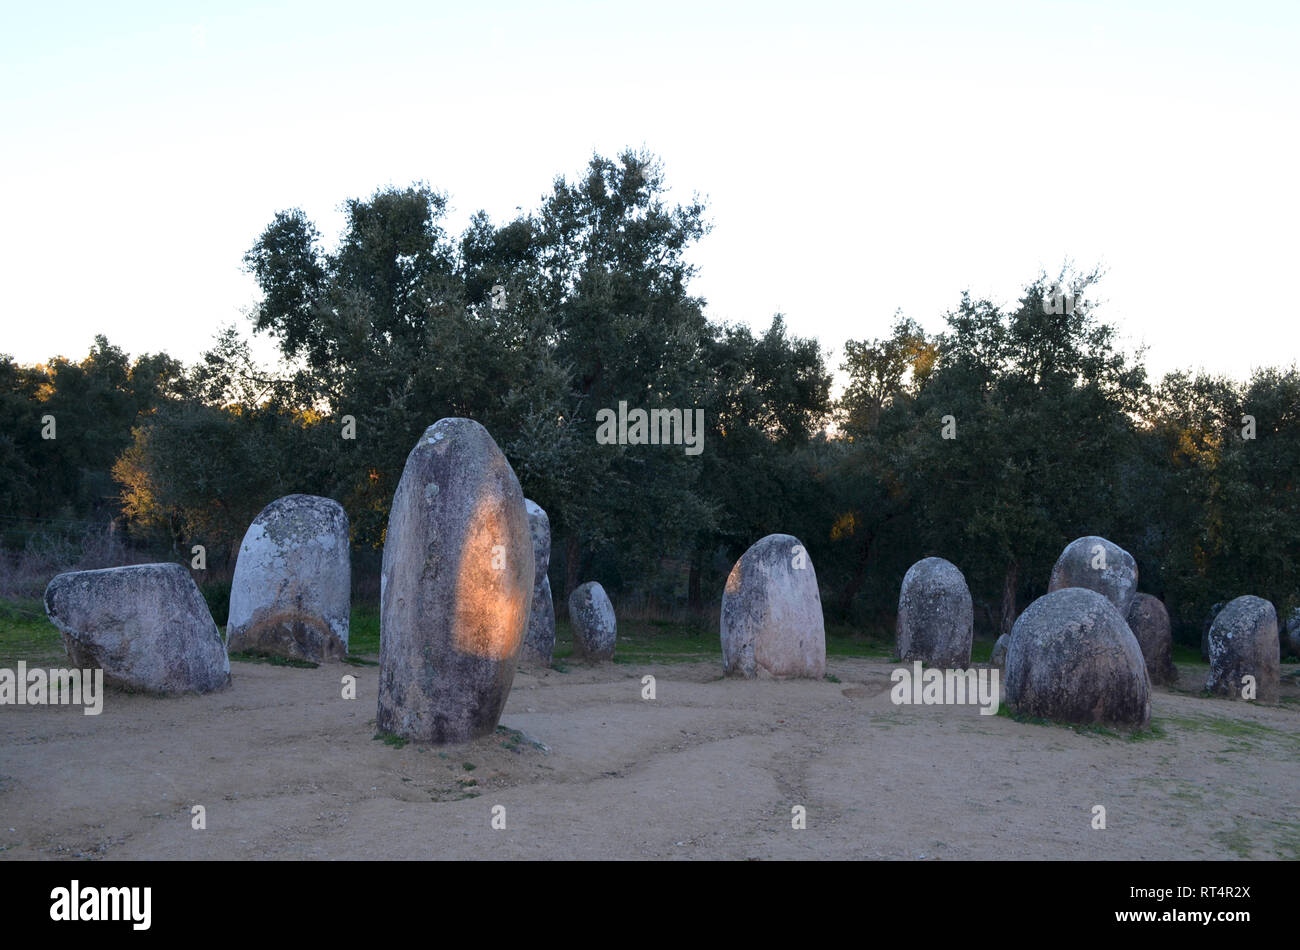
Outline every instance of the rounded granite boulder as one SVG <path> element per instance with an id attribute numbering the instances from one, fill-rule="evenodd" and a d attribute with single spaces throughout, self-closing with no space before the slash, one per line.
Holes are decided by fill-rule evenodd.
<path id="1" fill-rule="evenodd" d="M 103 668 L 105 684 L 123 689 L 161 694 L 205 693 L 230 684 L 230 663 L 221 635 L 188 569 L 177 563 L 157 563 L 59 574 L 50 581 L 44 594 L 45 613 L 60 632 L 71 663 L 80 669 Z"/>
<path id="2" fill-rule="evenodd" d="M 230 653 L 249 652 L 317 662 L 342 659 L 347 653 L 349 629 L 351 572 L 348 518 L 340 504 L 328 498 L 294 493 L 271 502 L 254 518 L 241 543 L 231 588 L 227 643 Z"/>
<path id="3" fill-rule="evenodd" d="M 726 581 L 721 606 L 720 631 L 725 673 L 750 679 L 762 676 L 823 678 L 826 666 L 825 635 L 819 588 L 811 559 L 799 540 L 787 534 L 772 534 L 757 541 L 738 559 Z"/>
<path id="4" fill-rule="evenodd" d="M 1070 586 L 1036 599 L 1015 621 L 1006 652 L 1004 698 L 1012 710 L 1019 714 L 1072 723 L 1099 723 L 1140 727 L 1148 725 L 1151 713 L 1150 682 L 1140 646 L 1113 603 L 1099 592 Z"/>
<path id="5" fill-rule="evenodd" d="M 1128 552 L 1104 538 L 1096 536 L 1085 536 L 1070 543 L 1064 550 L 1053 568 L 1049 583 L 1049 592 L 1074 587 L 1096 591 L 1106 596 L 1118 610 L 1122 618 L 1126 616 L 1137 590 L 1138 573 L 1135 559 Z"/>
<path id="6" fill-rule="evenodd" d="M 380 732 L 443 744 L 469 741 L 495 731 L 512 684 L 518 654 L 528 623 L 534 579 L 533 547 L 523 497 L 515 473 L 487 431 L 473 420 L 447 417 L 428 427 L 408 456 L 390 511 L 383 555 L 381 579 L 381 642 L 377 725 Z"/>

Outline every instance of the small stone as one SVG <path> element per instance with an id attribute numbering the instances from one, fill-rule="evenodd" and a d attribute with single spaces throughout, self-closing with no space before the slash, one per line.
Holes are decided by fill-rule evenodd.
<path id="1" fill-rule="evenodd" d="M 577 587 L 570 595 L 568 603 L 571 626 L 573 631 L 575 655 L 593 661 L 611 660 L 614 655 L 616 639 L 616 618 L 612 604 L 602 586 L 597 582 L 587 582 Z"/>

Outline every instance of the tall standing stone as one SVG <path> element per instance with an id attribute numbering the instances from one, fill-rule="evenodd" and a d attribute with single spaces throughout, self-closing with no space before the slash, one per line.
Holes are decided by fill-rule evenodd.
<path id="1" fill-rule="evenodd" d="M 62 636 L 71 663 L 81 669 L 103 668 L 105 684 L 129 690 L 162 694 L 204 693 L 224 687 L 230 683 L 230 666 L 225 645 L 205 602 L 187 568 L 176 563 L 158 563 L 59 574 L 50 581 L 44 595 L 45 611 Z"/>
<path id="2" fill-rule="evenodd" d="M 725 672 L 751 679 L 759 676 L 823 678 L 825 671 L 825 633 L 817 578 L 807 551 L 795 537 L 775 533 L 758 540 L 737 561 L 727 579 L 721 604 L 720 631 Z"/>
<path id="3" fill-rule="evenodd" d="M 611 601 L 599 582 L 587 582 L 577 587 L 570 595 L 568 602 L 570 621 L 573 632 L 575 655 L 591 661 L 612 660 L 616 643 L 616 617 Z"/>
<path id="4" fill-rule="evenodd" d="M 973 637 L 973 605 L 970 591 L 960 570 L 944 558 L 928 557 L 914 564 L 907 572 L 901 585 L 896 628 L 898 655 L 905 664 L 918 659 L 929 666 L 947 668 L 965 668 L 969 666 Z"/>
<path id="5" fill-rule="evenodd" d="M 1209 635 L 1210 670 L 1204 686 L 1208 692 L 1234 699 L 1244 698 L 1245 676 L 1254 677 L 1255 699 L 1265 703 L 1278 703 L 1280 684 L 1280 651 L 1276 611 L 1270 601 L 1246 594 L 1231 601 L 1215 617 Z"/>
<path id="6" fill-rule="evenodd" d="M 533 548 L 535 570 L 533 583 L 532 606 L 528 628 L 520 655 L 520 661 L 548 667 L 552 661 L 555 639 L 555 615 L 548 575 L 551 538 L 549 519 L 545 511 L 533 501 L 525 499 Z"/>
<path id="7" fill-rule="evenodd" d="M 328 498 L 294 493 L 271 502 L 254 518 L 241 543 L 231 588 L 227 643 L 229 651 L 262 653 L 316 662 L 341 659 L 348 653 L 351 573 L 348 519 L 341 505 Z"/>
<path id="8" fill-rule="evenodd" d="M 1104 538 L 1096 536 L 1086 536 L 1069 543 L 1054 566 L 1049 583 L 1049 592 L 1075 587 L 1093 590 L 1106 596 L 1118 610 L 1122 618 L 1126 616 L 1137 590 L 1138 574 L 1135 559 L 1128 552 Z"/>
<path id="9" fill-rule="evenodd" d="M 1145 726 L 1150 722 L 1150 678 L 1138 642 L 1111 601 L 1098 592 L 1078 587 L 1066 587 L 1036 599 L 1021 615 L 1013 626 L 1005 657 L 1004 699 L 1019 714 L 1065 722 Z"/>
<path id="10" fill-rule="evenodd" d="M 1179 675 L 1172 659 L 1172 639 L 1170 619 L 1164 604 L 1156 597 L 1143 593 L 1137 593 L 1133 600 L 1128 613 L 1127 622 L 1141 649 L 1151 681 L 1157 684 L 1175 683 Z"/>
<path id="11" fill-rule="evenodd" d="M 446 417 L 428 428 L 409 454 L 390 511 L 381 574 L 381 654 L 377 725 L 381 732 L 438 743 L 460 743 L 493 732 L 510 691 L 518 653 L 527 628 L 534 576 L 533 548 L 522 493 L 513 470 L 487 431 L 475 421 Z"/>

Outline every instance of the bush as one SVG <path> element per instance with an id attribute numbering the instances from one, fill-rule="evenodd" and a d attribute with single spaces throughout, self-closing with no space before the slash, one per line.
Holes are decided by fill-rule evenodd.
<path id="1" fill-rule="evenodd" d="M 228 621 L 230 597 L 232 584 L 230 580 L 211 580 L 198 585 L 214 620 L 219 626 L 224 628 Z"/>

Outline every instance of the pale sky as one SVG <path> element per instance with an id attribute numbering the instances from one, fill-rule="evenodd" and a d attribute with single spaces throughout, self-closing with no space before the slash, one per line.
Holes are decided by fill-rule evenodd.
<path id="1" fill-rule="evenodd" d="M 0 37 L 0 181 L 5 192 L 0 267 L 4 291 L 0 350 L 26 362 L 85 354 L 98 331 L 132 354 L 162 349 L 192 361 L 224 322 L 238 322 L 257 293 L 240 260 L 277 210 L 301 206 L 332 242 L 343 199 L 418 180 L 450 193 L 454 234 L 482 207 L 499 221 L 538 205 L 556 173 L 578 174 L 592 154 L 644 146 L 660 156 L 677 198 L 704 195 L 715 228 L 693 253 L 710 316 L 764 327 L 774 311 L 839 354 L 844 340 L 884 335 L 897 309 L 935 330 L 964 288 L 1007 302 L 1042 267 L 1054 273 L 1064 258 L 1109 270 L 1098 294 L 1129 347 L 1146 342 L 1152 372 L 1193 365 L 1234 375 L 1300 358 L 1300 310 L 1294 278 L 1300 216 L 1300 3 L 675 3 L 314 3 L 135 3 L 127 13 L 90 3 L 6 4 Z"/>

